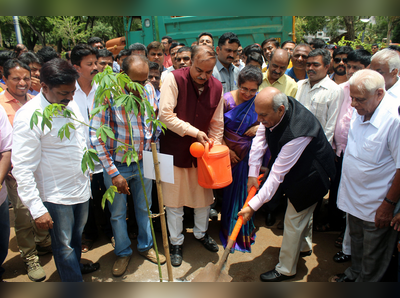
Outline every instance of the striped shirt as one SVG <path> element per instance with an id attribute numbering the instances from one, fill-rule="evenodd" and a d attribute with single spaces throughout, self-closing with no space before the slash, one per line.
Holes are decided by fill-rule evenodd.
<path id="1" fill-rule="evenodd" d="M 97 150 L 99 159 L 107 173 L 112 177 L 119 175 L 119 171 L 114 164 L 114 161 L 123 162 L 122 158 L 126 151 L 120 151 L 116 153 L 116 148 L 124 143 L 128 144 L 132 144 L 129 132 L 129 126 L 124 107 L 122 106 L 118 107 L 112 106 L 105 110 L 100 112 L 93 117 L 90 124 L 89 134 L 92 147 Z M 152 132 L 152 123 L 146 124 L 147 115 L 143 116 L 139 114 L 137 118 L 132 111 L 128 116 L 130 119 L 132 127 L 132 134 L 135 151 L 138 153 L 139 160 L 141 160 L 143 150 L 147 151 L 151 150 Z M 100 138 L 96 138 L 96 130 L 103 124 L 107 125 L 111 128 L 115 135 L 115 140 L 108 138 L 105 144 Z M 146 98 L 158 115 L 158 111 L 154 88 L 151 83 L 147 83 L 144 88 L 146 92 L 144 94 Z"/>

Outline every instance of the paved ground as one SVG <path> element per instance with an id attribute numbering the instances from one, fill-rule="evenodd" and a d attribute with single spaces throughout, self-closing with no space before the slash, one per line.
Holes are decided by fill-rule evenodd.
<path id="1" fill-rule="evenodd" d="M 229 256 L 225 270 L 233 278 L 232 282 L 260 282 L 259 275 L 264 272 L 273 269 L 278 260 L 283 231 L 276 228 L 277 223 L 284 216 L 282 211 L 278 216 L 278 220 L 272 228 L 266 228 L 263 213 L 257 213 L 255 223 L 258 229 L 255 243 L 252 247 L 252 253 L 242 253 L 237 251 Z M 127 270 L 123 276 L 118 278 L 112 276 L 111 271 L 115 258 L 111 244 L 103 235 L 94 245 L 92 250 L 82 255 L 82 262 L 100 262 L 101 268 L 97 271 L 84 277 L 85 282 L 140 282 L 159 281 L 157 265 L 146 260 L 136 252 L 136 240 L 131 241 L 134 252 Z M 334 246 L 334 242 L 339 232 L 328 232 L 322 233 L 314 232 L 313 241 L 313 255 L 299 259 L 296 277 L 289 281 L 312 282 L 325 282 L 334 274 L 342 272 L 348 267 L 350 263 L 338 264 L 333 261 L 332 257 L 339 249 Z M 183 257 L 183 264 L 177 268 L 173 268 L 174 279 L 181 281 L 189 281 L 196 276 L 198 272 L 210 262 L 216 263 L 223 254 L 223 248 L 218 237 L 218 233 L 220 225 L 220 221 L 210 221 L 209 234 L 215 239 L 220 246 L 218 254 L 207 251 L 199 242 L 195 241 L 190 228 L 186 229 Z M 9 253 L 3 266 L 6 270 L 3 278 L 9 282 L 31 282 L 26 274 L 24 265 L 20 258 L 13 227 L 11 230 Z M 45 282 L 55 282 L 60 281 L 52 255 L 48 254 L 39 258 L 47 276 Z M 167 265 L 161 265 L 163 279 L 168 280 Z M 157 241 L 160 251 L 163 252 L 161 233 L 157 233 Z M 11 224 L 13 221 L 13 212 L 10 208 Z"/>

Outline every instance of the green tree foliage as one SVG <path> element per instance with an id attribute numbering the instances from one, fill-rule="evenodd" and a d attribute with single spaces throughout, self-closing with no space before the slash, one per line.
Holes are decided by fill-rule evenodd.
<path id="1" fill-rule="evenodd" d="M 81 42 L 86 42 L 88 38 L 92 35 L 90 30 L 84 30 L 85 26 L 85 23 L 81 22 L 76 18 L 72 16 L 61 16 L 54 18 L 47 17 L 47 20 L 52 24 L 53 28 L 52 34 L 54 38 L 62 40 L 63 47 L 67 47 L 68 40 L 71 41 L 71 45 L 73 46 Z"/>

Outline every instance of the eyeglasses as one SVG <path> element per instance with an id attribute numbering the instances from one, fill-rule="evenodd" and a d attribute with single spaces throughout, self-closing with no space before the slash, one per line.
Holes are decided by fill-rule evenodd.
<path id="1" fill-rule="evenodd" d="M 256 89 L 248 89 L 244 87 L 240 87 L 239 89 L 242 93 L 246 94 L 249 93 L 250 95 L 254 95 L 256 94 L 258 90 Z"/>
<path id="2" fill-rule="evenodd" d="M 347 64 L 347 60 L 348 62 L 347 58 L 334 58 L 334 60 L 333 58 L 334 62 L 338 64 L 339 64 L 342 60 L 344 64 Z"/>

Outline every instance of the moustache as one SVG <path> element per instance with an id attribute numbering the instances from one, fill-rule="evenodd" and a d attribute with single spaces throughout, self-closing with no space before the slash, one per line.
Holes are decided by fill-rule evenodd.
<path id="1" fill-rule="evenodd" d="M 282 74 L 275 71 L 270 72 L 273 74 L 280 75 Z"/>
<path id="2" fill-rule="evenodd" d="M 98 69 L 97 71 L 96 69 L 92 71 L 91 74 L 91 75 L 96 74 L 98 73 Z"/>
<path id="3" fill-rule="evenodd" d="M 316 74 L 316 72 L 312 70 L 310 70 L 306 72 L 308 73 L 306 74 Z"/>
<path id="4" fill-rule="evenodd" d="M 227 59 L 235 59 L 233 57 L 229 56 L 228 55 Z"/>
<path id="5" fill-rule="evenodd" d="M 205 78 L 197 77 L 198 80 L 205 81 L 206 79 Z"/>
<path id="6" fill-rule="evenodd" d="M 64 100 L 59 101 L 66 106 L 69 104 L 70 100 L 66 99 L 62 99 Z"/>

